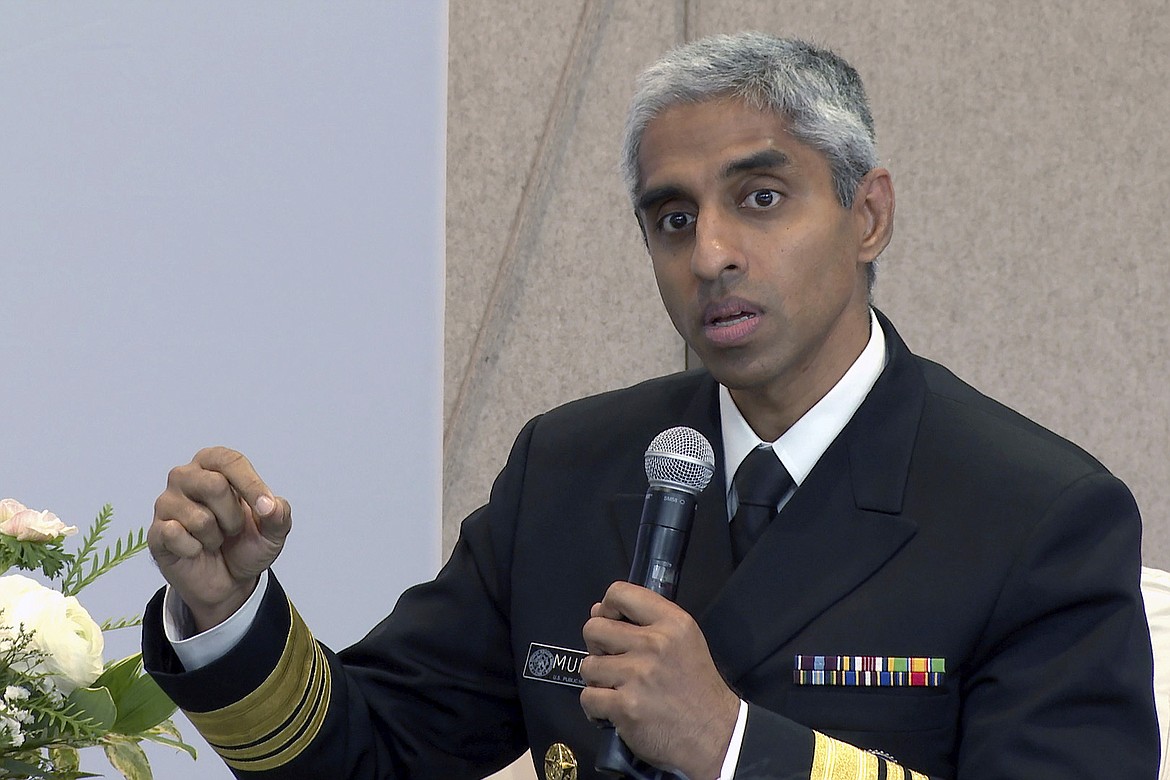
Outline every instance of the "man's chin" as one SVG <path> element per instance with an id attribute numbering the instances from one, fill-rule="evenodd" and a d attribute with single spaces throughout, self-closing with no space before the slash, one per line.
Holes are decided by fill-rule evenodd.
<path id="1" fill-rule="evenodd" d="M 757 371 L 753 371 L 751 366 L 744 365 L 734 360 L 716 358 L 711 360 L 699 354 L 702 366 L 714 377 L 717 382 L 731 390 L 749 391 L 760 384 L 760 378 Z"/>

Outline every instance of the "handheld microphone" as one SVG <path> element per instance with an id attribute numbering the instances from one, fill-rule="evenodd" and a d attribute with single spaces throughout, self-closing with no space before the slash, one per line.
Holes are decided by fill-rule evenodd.
<path id="1" fill-rule="evenodd" d="M 712 446 L 702 434 L 688 427 L 675 427 L 662 432 L 654 438 L 646 451 L 644 460 L 649 486 L 644 502 L 634 555 L 628 581 L 643 586 L 674 602 L 681 567 L 694 518 L 696 497 L 709 483 L 714 473 L 714 454 Z M 655 780 L 673 776 L 637 760 L 621 740 L 613 726 L 607 723 L 596 763 L 596 770 L 612 775 L 640 780 Z"/>

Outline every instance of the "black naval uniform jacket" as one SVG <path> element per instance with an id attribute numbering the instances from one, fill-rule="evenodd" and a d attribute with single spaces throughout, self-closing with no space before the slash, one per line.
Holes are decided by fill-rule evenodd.
<path id="1" fill-rule="evenodd" d="M 736 779 L 896 778 L 1154 780 L 1159 756 L 1150 644 L 1139 592 L 1140 520 L 1129 490 L 1087 453 L 969 387 L 941 366 L 913 356 L 884 317 L 889 363 L 862 405 L 738 568 L 732 568 L 722 462 L 701 496 L 677 600 L 698 620 L 723 677 L 750 705 Z M 699 370 L 570 403 L 531 421 L 519 436 L 486 505 L 467 518 L 452 556 L 435 580 L 406 591 L 391 614 L 359 643 L 335 655 L 314 641 L 274 577 L 250 633 L 227 656 L 195 672 L 185 672 L 162 635 L 160 591 L 148 608 L 144 645 L 146 667 L 241 778 L 478 778 L 531 747 L 539 772 L 551 747 L 549 779 L 591 778 L 599 730 L 585 718 L 571 684 L 575 650 L 583 650 L 581 627 L 611 581 L 627 576 L 646 485 L 642 459 L 647 444 L 663 429 L 686 424 L 707 435 L 722 459 L 716 382 Z M 931 685 L 797 684 L 797 659 L 938 658 Z"/>

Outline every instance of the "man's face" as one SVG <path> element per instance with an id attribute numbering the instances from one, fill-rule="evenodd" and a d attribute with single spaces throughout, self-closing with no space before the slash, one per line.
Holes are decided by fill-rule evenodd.
<path id="1" fill-rule="evenodd" d="M 755 110 L 735 98 L 669 107 L 650 122 L 640 143 L 637 215 L 643 227 L 661 295 L 675 327 L 720 382 L 729 387 L 741 410 L 763 436 L 750 407 L 763 405 L 772 418 L 791 416 L 781 427 L 786 428 L 831 388 L 863 349 L 869 330 L 865 268 L 888 242 L 893 203 L 888 174 L 880 169 L 865 177 L 852 209 L 843 208 L 837 200 L 828 162 L 822 154 L 789 134 L 784 120 L 770 112 Z M 888 213 L 882 219 L 880 203 L 867 194 L 875 178 L 888 199 Z"/>

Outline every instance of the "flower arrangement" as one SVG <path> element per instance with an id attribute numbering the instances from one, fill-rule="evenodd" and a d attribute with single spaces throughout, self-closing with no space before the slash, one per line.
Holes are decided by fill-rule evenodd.
<path id="1" fill-rule="evenodd" d="M 105 665 L 103 632 L 141 625 L 141 617 L 108 621 L 98 625 L 75 597 L 86 586 L 147 547 L 143 530 L 132 532 L 111 547 L 98 548 L 114 514 L 109 504 L 102 508 L 75 552 L 66 552 L 63 541 L 79 532 L 50 512 L 33 510 L 12 499 L 0 500 L 0 644 L 0 778 L 64 780 L 97 776 L 80 770 L 79 748 L 101 746 L 112 766 L 128 780 L 151 780 L 152 774 L 140 742 L 147 740 L 184 750 L 194 757 L 196 750 L 184 742 L 170 718 L 176 707 L 143 671 L 140 653 Z M 6 574 L 12 568 L 41 573 L 55 588 L 20 574 Z"/>

